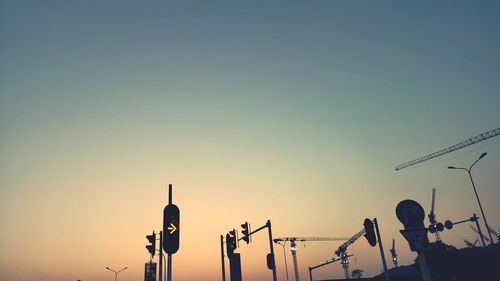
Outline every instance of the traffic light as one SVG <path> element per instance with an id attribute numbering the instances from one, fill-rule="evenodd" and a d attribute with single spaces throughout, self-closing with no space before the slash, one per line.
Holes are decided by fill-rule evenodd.
<path id="1" fill-rule="evenodd" d="M 275 266 L 274 259 L 273 255 L 270 253 L 269 252 L 266 256 L 266 261 L 268 269 L 273 270 Z"/>
<path id="2" fill-rule="evenodd" d="M 226 249 L 227 255 L 228 257 L 232 256 L 236 248 L 236 232 L 234 229 L 227 234 L 226 235 Z"/>
<path id="3" fill-rule="evenodd" d="M 180 211 L 178 207 L 173 204 L 169 204 L 164 208 L 163 225 L 163 239 L 162 243 L 164 244 L 159 247 L 163 247 L 163 250 L 169 254 L 173 254 L 177 252 L 179 248 L 180 228 Z"/>
<path id="4" fill-rule="evenodd" d="M 151 235 L 147 235 L 146 237 L 148 240 L 150 244 L 151 245 L 147 245 L 146 248 L 148 250 L 152 258 L 155 254 L 156 242 L 156 236 L 154 230 L 153 233 Z"/>
<path id="5" fill-rule="evenodd" d="M 370 219 L 366 218 L 364 222 L 365 233 L 365 237 L 368 241 L 369 244 L 373 247 L 375 247 L 377 243 L 373 222 Z"/>
<path id="6" fill-rule="evenodd" d="M 242 224 L 241 223 L 243 237 L 242 238 L 248 245 L 250 241 L 250 237 L 249 232 L 250 234 L 249 224 L 250 223 L 246 222 Z"/>

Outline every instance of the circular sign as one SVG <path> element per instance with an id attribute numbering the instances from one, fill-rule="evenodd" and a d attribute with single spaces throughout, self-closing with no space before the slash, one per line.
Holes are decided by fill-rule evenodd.
<path id="1" fill-rule="evenodd" d="M 440 231 L 440 232 L 444 230 L 444 225 L 442 223 L 438 223 L 436 226 L 437 230 Z"/>
<path id="2" fill-rule="evenodd" d="M 431 224 L 430 226 L 429 224 L 428 231 L 431 233 L 435 233 L 436 231 L 436 226 Z"/>
<path id="3" fill-rule="evenodd" d="M 446 220 L 444 225 L 448 230 L 449 228 L 449 230 L 453 228 L 453 224 L 450 220 Z"/>
<path id="4" fill-rule="evenodd" d="M 397 217 L 400 221 L 402 223 L 407 227 L 416 227 L 421 226 L 425 218 L 425 214 L 424 210 L 420 204 L 413 200 L 408 199 L 402 201 L 397 205 L 396 209 L 396 213 Z"/>

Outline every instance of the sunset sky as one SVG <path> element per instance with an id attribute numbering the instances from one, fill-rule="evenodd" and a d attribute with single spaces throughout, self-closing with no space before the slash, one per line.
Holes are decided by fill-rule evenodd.
<path id="1" fill-rule="evenodd" d="M 397 172 L 394 166 L 500 127 L 500 3 L 496 1 L 80 1 L 0 1 L 0 281 L 113 280 L 114 274 L 104 268 L 129 268 L 118 276 L 120 281 L 143 280 L 145 262 L 149 261 L 145 236 L 161 229 L 169 182 L 174 185 L 174 202 L 181 209 L 181 245 L 173 260 L 174 281 L 221 280 L 219 236 L 248 220 L 255 229 L 271 219 L 274 236 L 351 236 L 361 230 L 364 218 L 378 218 L 387 260 L 391 241 L 394 237 L 401 264 L 411 264 L 416 256 L 398 231 L 403 227 L 394 214 L 397 203 L 405 199 L 417 200 L 429 213 L 432 187 L 437 187 L 436 212 L 438 220 L 460 221 L 480 211 L 466 172 L 445 169 L 450 165 L 466 167 L 484 151 L 489 154 L 474 167 L 473 174 L 490 226 L 500 229 L 500 136 Z M 273 280 L 264 258 L 269 250 L 266 232 L 255 234 L 252 245 L 241 244 L 243 280 Z M 308 278 L 308 268 L 332 257 L 340 242 L 311 242 L 297 248 L 302 280 Z M 382 272 L 379 252 L 362 237 L 348 249 L 353 256 L 350 269 L 363 268 L 366 277 Z M 441 234 L 444 242 L 462 249 L 465 239 L 473 241 L 478 238 L 466 223 Z M 315 278 L 342 278 L 344 273 L 338 263 L 314 271 Z M 278 280 L 286 280 L 282 247 L 275 245 Z M 288 270 L 292 281 L 292 259 L 287 246 Z"/>

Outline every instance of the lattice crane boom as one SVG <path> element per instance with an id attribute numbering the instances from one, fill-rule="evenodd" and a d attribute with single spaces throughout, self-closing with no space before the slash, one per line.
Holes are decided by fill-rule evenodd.
<path id="1" fill-rule="evenodd" d="M 341 259 L 342 267 L 343 267 L 346 279 L 349 279 L 349 261 L 347 253 L 347 247 L 354 243 L 354 242 L 366 233 L 365 228 L 363 228 L 363 229 L 350 238 L 335 251 L 335 254 Z"/>
<path id="2" fill-rule="evenodd" d="M 395 169 L 397 171 L 410 166 L 429 160 L 454 151 L 468 146 L 485 140 L 496 136 L 500 134 L 500 128 L 496 128 L 496 129 L 489 131 L 468 139 L 464 141 L 454 145 L 438 151 L 424 156 L 407 162 L 396 166 Z"/>
<path id="3" fill-rule="evenodd" d="M 345 252 L 348 246 L 355 242 L 358 239 L 363 235 L 365 234 L 365 230 L 363 227 L 363 229 L 350 238 L 343 244 L 341 245 L 335 253 L 338 255 L 336 256 L 340 256 L 339 254 L 344 251 Z"/>
<path id="4" fill-rule="evenodd" d="M 274 244 L 275 243 L 284 242 L 290 241 L 292 256 L 294 268 L 295 279 L 296 281 L 300 281 L 296 251 L 297 251 L 296 243 L 298 242 L 315 241 L 344 241 L 350 238 L 346 237 L 308 237 L 296 236 L 292 236 L 290 237 L 281 237 L 273 239 Z"/>

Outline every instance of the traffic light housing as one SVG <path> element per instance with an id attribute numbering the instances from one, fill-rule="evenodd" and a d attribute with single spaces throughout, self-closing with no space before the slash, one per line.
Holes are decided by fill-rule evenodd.
<path id="1" fill-rule="evenodd" d="M 241 223 L 243 237 L 242 238 L 248 245 L 250 241 L 250 234 L 249 236 L 250 231 L 249 224 L 250 223 L 246 222 L 242 224 Z"/>
<path id="2" fill-rule="evenodd" d="M 268 253 L 266 256 L 266 262 L 268 269 L 273 270 L 275 266 L 274 257 L 271 253 Z"/>
<path id="3" fill-rule="evenodd" d="M 232 256 L 236 248 L 236 232 L 234 229 L 227 234 L 226 235 L 226 249 L 227 255 L 228 257 Z"/>
<path id="4" fill-rule="evenodd" d="M 147 235 L 146 238 L 149 241 L 150 245 L 147 245 L 146 248 L 148 250 L 152 258 L 155 254 L 156 248 L 156 235 L 154 231 L 153 232 L 151 235 Z"/>
<path id="5" fill-rule="evenodd" d="M 373 247 L 375 247 L 377 243 L 377 241 L 376 237 L 373 223 L 370 219 L 366 218 L 364 222 L 365 233 L 365 237 L 368 241 L 369 244 Z"/>
<path id="6" fill-rule="evenodd" d="M 163 245 L 159 246 L 168 254 L 173 254 L 177 252 L 179 248 L 180 228 L 180 211 L 178 207 L 173 204 L 169 204 L 164 208 L 163 223 L 163 234 L 162 241 Z"/>

